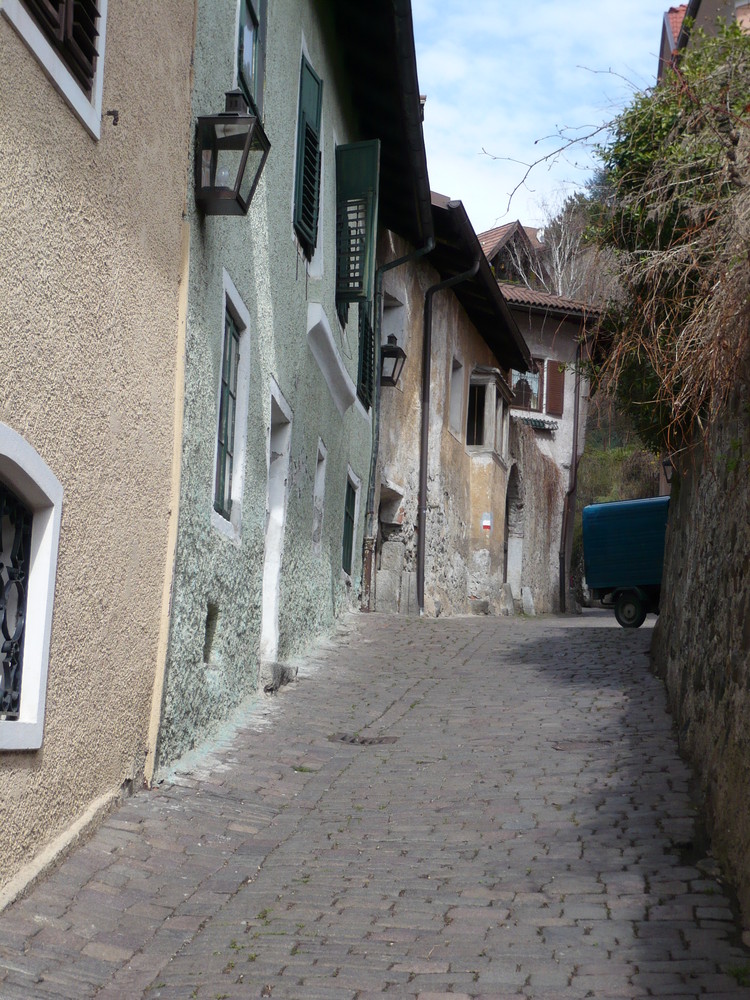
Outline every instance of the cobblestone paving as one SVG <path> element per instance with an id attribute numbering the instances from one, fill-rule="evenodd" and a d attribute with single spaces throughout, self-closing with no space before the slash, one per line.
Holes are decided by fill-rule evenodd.
<path id="1" fill-rule="evenodd" d="M 742 947 L 729 896 L 711 859 L 700 859 L 686 768 L 677 756 L 661 684 L 648 672 L 649 629 L 622 631 L 608 615 L 592 612 L 582 618 L 409 620 L 383 616 L 352 616 L 339 636 L 302 664 L 299 680 L 245 714 L 235 733 L 186 761 L 170 779 L 127 800 L 84 846 L 0 917 L 0 999 L 89 998 L 361 1000 L 388 995 L 403 998 L 673 998 L 749 998 L 750 952 Z M 329 739 L 336 734 L 359 735 L 359 744 Z"/>

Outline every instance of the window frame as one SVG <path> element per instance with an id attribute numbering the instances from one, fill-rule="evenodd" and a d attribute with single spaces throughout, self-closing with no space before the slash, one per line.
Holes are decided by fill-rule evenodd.
<path id="1" fill-rule="evenodd" d="M 295 145 L 295 179 L 293 195 L 293 227 L 300 246 L 307 260 L 312 262 L 318 243 L 322 182 L 322 104 L 323 82 L 303 51 L 300 67 L 297 126 Z M 318 92 L 314 95 L 310 88 Z"/>
<path id="2" fill-rule="evenodd" d="M 106 42 L 106 29 L 108 0 L 96 0 L 98 12 L 98 35 L 96 63 L 93 76 L 91 97 L 88 97 L 73 73 L 48 39 L 42 29 L 20 0 L 4 0 L 1 12 L 8 19 L 27 46 L 37 59 L 53 85 L 73 111 L 93 138 L 99 140 L 101 133 L 103 78 Z"/>
<path id="3" fill-rule="evenodd" d="M 325 512 L 325 496 L 327 461 L 327 449 L 323 441 L 318 439 L 317 454 L 313 485 L 313 509 L 312 546 L 314 554 L 318 556 L 322 554 L 322 540 Z"/>
<path id="4" fill-rule="evenodd" d="M 512 368 L 510 385 L 513 392 L 513 400 L 512 407 L 534 413 L 544 413 L 545 393 L 545 370 L 546 360 L 535 356 L 533 360 L 538 369 L 538 373 L 526 372 L 521 372 Z M 537 405 L 523 405 L 516 400 L 516 386 L 518 381 L 522 378 L 528 380 L 529 375 L 537 379 Z"/>
<path id="5" fill-rule="evenodd" d="M 0 750 L 35 750 L 41 747 L 43 740 L 51 633 L 62 514 L 63 486 L 35 449 L 10 427 L 0 423 L 0 479 L 32 512 L 30 568 L 26 599 L 26 628 L 23 652 L 19 718 L 15 720 L 0 720 Z"/>
<path id="6" fill-rule="evenodd" d="M 349 466 L 347 470 L 346 487 L 344 502 L 344 510 L 342 540 L 342 555 L 341 560 L 342 572 L 347 580 L 351 580 L 353 576 L 355 542 L 357 533 L 357 525 L 359 517 L 359 507 L 361 480 Z M 354 501 L 349 503 L 350 493 Z M 347 553 L 349 565 L 347 569 Z M 352 507 L 351 514 L 348 507 Z"/>
<path id="7" fill-rule="evenodd" d="M 223 274 L 221 354 L 216 401 L 216 421 L 214 439 L 214 453 L 211 495 L 211 520 L 213 527 L 238 546 L 241 540 L 242 509 L 247 445 L 250 366 L 250 315 L 226 269 Z M 216 491 L 220 453 L 220 429 L 227 314 L 231 317 L 239 332 L 236 405 L 234 420 L 233 447 L 233 468 L 230 489 L 229 517 L 215 508 Z"/>
<path id="8" fill-rule="evenodd" d="M 448 428 L 459 438 L 464 424 L 464 415 L 465 375 L 463 363 L 455 354 L 452 358 L 450 380 L 448 416 Z"/>
<path id="9" fill-rule="evenodd" d="M 236 80 L 236 87 L 241 90 L 253 112 L 262 120 L 265 78 L 267 9 L 267 0 L 239 0 L 237 9 Z M 243 10 L 248 12 L 255 28 L 253 43 L 253 72 L 251 81 L 246 80 L 243 70 Z"/>

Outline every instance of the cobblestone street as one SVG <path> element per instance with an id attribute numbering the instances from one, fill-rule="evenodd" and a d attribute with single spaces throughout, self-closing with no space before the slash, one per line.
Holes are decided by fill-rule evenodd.
<path id="1" fill-rule="evenodd" d="M 338 636 L 300 663 L 299 680 L 247 709 L 212 747 L 196 752 L 156 788 L 129 797 L 64 863 L 0 915 L 0 998 L 205 999 L 271 997 L 277 1000 L 364 1000 L 384 994 L 402 998 L 634 998 L 750 998 L 750 958 L 717 867 L 702 852 L 689 792 L 690 774 L 678 757 L 661 683 L 649 673 L 650 626 L 623 631 L 607 613 L 587 612 L 583 617 L 412 619 L 377 615 L 348 617 Z"/>

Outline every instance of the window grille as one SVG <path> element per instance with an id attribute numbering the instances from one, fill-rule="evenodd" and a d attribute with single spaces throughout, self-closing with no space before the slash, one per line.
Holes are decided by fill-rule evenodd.
<path id="1" fill-rule="evenodd" d="M 0 718 L 4 721 L 15 721 L 19 719 L 23 661 L 23 652 L 26 617 L 26 601 L 30 568 L 32 512 L 7 488 L 0 483 Z"/>
<path id="2" fill-rule="evenodd" d="M 25 7 L 48 41 L 58 54 L 87 97 L 91 98 L 96 67 L 99 11 L 97 0 L 23 0 Z"/>
<path id="3" fill-rule="evenodd" d="M 214 509 L 228 520 L 231 516 L 231 495 L 233 468 L 239 356 L 240 330 L 228 309 L 225 314 L 225 331 L 223 353 L 219 418 Z"/>

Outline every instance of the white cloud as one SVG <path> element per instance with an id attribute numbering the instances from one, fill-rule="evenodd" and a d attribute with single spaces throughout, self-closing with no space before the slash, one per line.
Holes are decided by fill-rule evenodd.
<path id="1" fill-rule="evenodd" d="M 478 232 L 517 217 L 530 224 L 541 222 L 540 203 L 584 183 L 593 163 L 590 150 L 573 148 L 556 163 L 537 165 L 524 185 L 525 166 L 557 147 L 555 136 L 561 129 L 584 134 L 611 119 L 629 101 L 634 89 L 643 89 L 653 84 L 664 9 L 658 0 L 629 0 L 625 14 L 621 0 L 538 0 L 512 5 L 506 0 L 474 0 L 470 6 L 459 0 L 412 0 L 421 92 L 427 94 L 424 129 L 432 188 L 463 201 Z M 521 187 L 507 210 L 508 196 L 519 183 Z M 484 148 L 499 159 L 481 154 Z"/>

